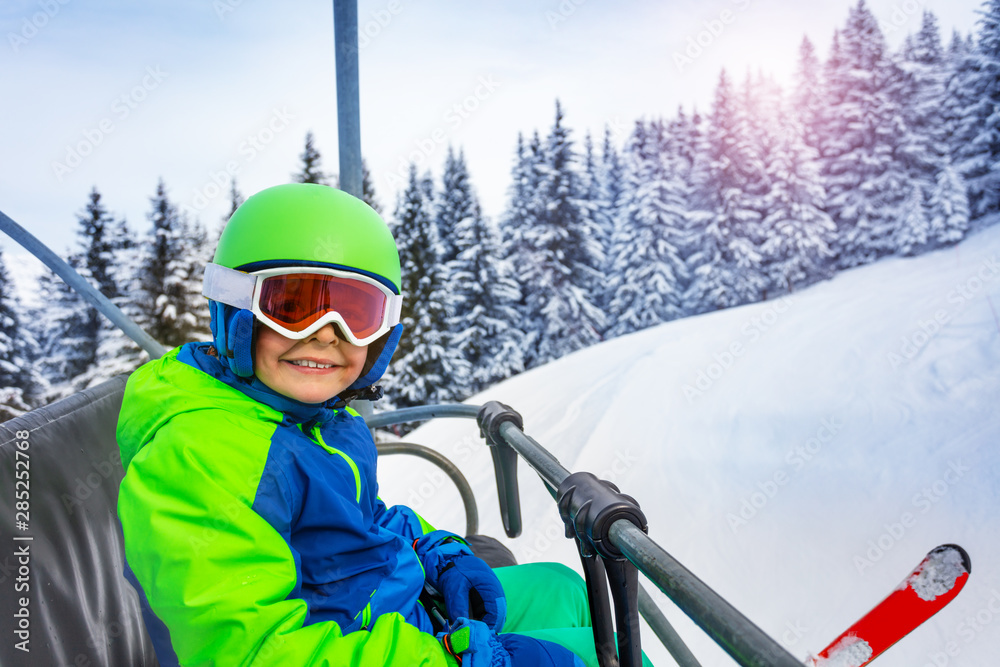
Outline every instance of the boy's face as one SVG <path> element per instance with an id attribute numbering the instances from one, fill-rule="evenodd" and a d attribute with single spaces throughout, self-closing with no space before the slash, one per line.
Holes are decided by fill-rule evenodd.
<path id="1" fill-rule="evenodd" d="M 328 324 L 307 338 L 300 340 L 289 339 L 263 325 L 259 326 L 254 351 L 254 367 L 257 377 L 270 388 L 284 395 L 305 403 L 322 403 L 334 397 L 356 381 L 361 374 L 367 355 L 367 346 L 356 346 L 339 337 L 333 324 Z M 315 362 L 321 367 L 310 367 L 301 363 L 305 361 Z"/>

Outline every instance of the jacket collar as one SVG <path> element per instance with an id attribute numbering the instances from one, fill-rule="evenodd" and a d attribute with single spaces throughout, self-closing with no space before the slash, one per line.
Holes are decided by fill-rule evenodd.
<path id="1" fill-rule="evenodd" d="M 305 403 L 280 394 L 263 383 L 255 375 L 247 378 L 238 376 L 219 358 L 212 343 L 189 343 L 182 347 L 177 359 L 200 370 L 253 399 L 283 413 L 293 423 L 324 423 L 332 419 L 336 413 L 334 407 L 340 400 L 336 397 L 320 404 Z"/>

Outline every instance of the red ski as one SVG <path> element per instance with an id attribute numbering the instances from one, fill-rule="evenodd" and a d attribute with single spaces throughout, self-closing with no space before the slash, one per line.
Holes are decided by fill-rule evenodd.
<path id="1" fill-rule="evenodd" d="M 810 657 L 806 663 L 812 667 L 864 667 L 951 602 L 963 588 L 971 571 L 971 561 L 966 551 L 957 545 L 948 544 L 940 546 L 931 551 L 911 574 L 886 598 L 835 640 L 816 657 Z"/>

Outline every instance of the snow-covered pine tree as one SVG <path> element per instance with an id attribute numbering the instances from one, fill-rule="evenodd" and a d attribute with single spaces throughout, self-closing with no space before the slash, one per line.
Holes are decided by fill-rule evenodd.
<path id="1" fill-rule="evenodd" d="M 209 234 L 203 225 L 197 220 L 192 221 L 182 215 L 182 252 L 175 265 L 175 272 L 183 278 L 184 302 L 186 311 L 190 317 L 191 327 L 186 334 L 187 342 L 211 340 L 210 321 L 210 312 L 207 299 L 202 295 L 204 272 L 206 265 L 212 260 L 218 237 L 209 241 Z"/>
<path id="2" fill-rule="evenodd" d="M 965 77 L 972 75 L 972 60 L 968 57 L 975 47 L 972 35 L 964 36 L 957 30 L 953 30 L 949 43 L 943 54 L 945 65 L 944 96 L 941 113 L 941 121 L 945 135 L 949 137 L 949 147 L 954 155 L 956 146 L 954 142 L 957 129 L 964 116 L 964 111 L 970 101 L 967 97 L 970 85 Z M 964 72 L 964 76 L 958 76 L 964 70 L 969 70 Z"/>
<path id="3" fill-rule="evenodd" d="M 41 308 L 31 319 L 41 354 L 39 369 L 50 385 L 45 401 L 54 400 L 70 394 L 87 386 L 86 378 L 94 375 L 100 362 L 99 349 L 105 318 L 91 305 L 54 274 L 47 270 L 41 275 L 39 289 L 44 303 L 52 305 Z M 104 206 L 100 192 L 94 187 L 89 194 L 84 210 L 77 215 L 79 249 L 68 257 L 68 263 L 106 297 L 114 299 L 121 295 L 114 274 L 117 223 Z"/>
<path id="4" fill-rule="evenodd" d="M 464 154 L 457 155 L 450 145 L 447 150 L 442 177 L 442 187 L 434 201 L 434 211 L 435 225 L 439 241 L 439 255 L 438 260 L 444 268 L 445 274 L 444 280 L 448 282 L 449 266 L 457 258 L 456 233 L 455 229 L 459 221 L 470 215 L 472 205 L 468 172 L 464 160 Z"/>
<path id="5" fill-rule="evenodd" d="M 454 238 L 455 255 L 446 268 L 452 311 L 448 321 L 449 347 L 459 352 L 465 365 L 462 376 L 452 374 L 456 400 L 462 400 L 501 380 L 523 371 L 523 334 L 519 329 L 517 306 L 520 295 L 518 285 L 511 275 L 511 267 L 499 254 L 498 232 L 484 216 L 470 181 L 466 162 L 461 151 L 456 157 L 449 148 L 438 209 L 447 201 Z"/>
<path id="6" fill-rule="evenodd" d="M 127 317 L 137 322 L 142 322 L 145 302 L 145 295 L 138 284 L 142 258 L 140 250 L 125 220 L 109 216 L 104 227 L 106 270 L 99 274 L 106 275 L 108 288 L 101 290 Z M 99 384 L 116 375 L 130 373 L 149 357 L 143 351 L 104 315 L 99 315 L 96 341 L 95 362 L 63 388 L 67 391 L 78 391 Z"/>
<path id="7" fill-rule="evenodd" d="M 168 198 L 164 183 L 160 179 L 155 195 L 151 199 L 152 210 L 147 216 L 152 226 L 148 239 L 144 244 L 144 256 L 139 283 L 143 294 L 139 322 L 152 337 L 169 348 L 206 337 L 208 328 L 207 306 L 201 295 L 201 279 L 207 258 L 208 246 L 203 228 L 186 220 Z"/>
<path id="8" fill-rule="evenodd" d="M 583 170 L 581 176 L 581 192 L 583 200 L 590 203 L 594 225 L 595 238 L 601 247 L 601 255 L 606 259 L 609 251 L 611 235 L 613 231 L 613 214 L 612 203 L 605 199 L 603 177 L 603 170 L 595 151 L 591 134 L 587 132 L 584 139 Z M 595 305 L 603 306 L 601 299 L 595 295 Z M 602 273 L 606 265 L 598 267 Z"/>
<path id="9" fill-rule="evenodd" d="M 78 238 L 82 248 L 78 270 L 96 288 L 107 298 L 113 299 L 119 295 L 118 288 L 113 278 L 114 247 L 114 220 L 102 203 L 100 194 L 95 186 L 91 191 L 83 213 L 78 215 Z M 85 325 L 79 333 L 88 343 L 88 368 L 81 369 L 81 374 L 97 363 L 99 337 L 103 318 L 94 307 L 85 304 Z"/>
<path id="10" fill-rule="evenodd" d="M 708 154 L 702 116 L 694 109 L 690 115 L 682 107 L 678 107 L 677 113 L 667 124 L 666 132 L 667 150 L 680 159 L 678 166 L 681 179 L 692 188 L 695 195 L 706 189 Z"/>
<path id="11" fill-rule="evenodd" d="M 976 76 L 976 64 L 972 54 L 975 49 L 975 44 L 971 35 L 963 36 L 955 29 L 944 56 L 946 65 L 945 90 L 941 112 L 942 131 L 948 139 L 948 148 L 954 165 L 961 150 L 969 145 L 978 130 L 965 122 L 966 111 L 973 103 L 972 91 L 974 87 L 972 81 Z"/>
<path id="12" fill-rule="evenodd" d="M 583 163 L 580 177 L 580 188 L 582 199 L 589 204 L 593 221 L 595 240 L 599 246 L 601 255 L 604 259 L 603 265 L 596 267 L 602 275 L 606 276 L 609 265 L 610 246 L 614 227 L 614 214 L 613 204 L 605 197 L 605 180 L 603 160 L 596 153 L 591 135 L 587 131 L 584 141 Z M 605 314 L 610 296 L 606 288 L 609 281 L 606 280 L 595 285 L 595 290 L 592 295 L 592 303 Z M 603 328 L 599 333 L 603 339 L 604 332 Z"/>
<path id="13" fill-rule="evenodd" d="M 303 152 L 299 156 L 301 163 L 299 171 L 293 174 L 293 182 L 321 184 L 325 185 L 329 184 L 329 176 L 321 169 L 322 158 L 321 154 L 315 146 L 314 136 L 312 131 L 308 131 L 305 137 L 305 143 Z"/>
<path id="14" fill-rule="evenodd" d="M 912 169 L 914 176 L 924 178 L 929 173 L 931 180 L 940 169 L 942 159 L 949 153 L 940 112 L 945 102 L 945 82 L 948 72 L 936 16 L 932 12 L 924 11 L 920 30 L 914 35 L 907 36 L 902 53 L 898 97 L 902 99 L 903 117 L 908 131 L 906 135 L 907 142 L 900 146 L 900 154 Z"/>
<path id="15" fill-rule="evenodd" d="M 596 188 L 593 197 L 597 204 L 595 212 L 595 220 L 600 227 L 605 251 L 605 260 L 602 272 L 606 277 L 606 287 L 598 294 L 597 305 L 606 313 L 610 313 L 610 305 L 614 292 L 611 280 L 614 260 L 612 248 L 620 213 L 625 187 L 625 169 L 621 154 L 613 141 L 610 128 L 605 125 L 600 159 L 596 166 Z M 614 323 L 609 318 L 605 329 L 602 333 L 602 337 L 606 337 L 607 327 Z"/>
<path id="16" fill-rule="evenodd" d="M 687 243 L 682 252 L 686 260 L 694 254 L 698 243 L 698 239 L 711 217 L 711 159 L 706 128 L 706 119 L 694 108 L 689 116 L 682 107 L 668 125 L 668 138 L 671 152 L 681 158 L 678 167 L 681 180 L 687 184 L 690 191 L 690 204 L 688 214 Z M 687 310 L 685 305 L 685 314 L 690 314 Z"/>
<path id="17" fill-rule="evenodd" d="M 911 194 L 896 244 L 904 254 L 914 254 L 950 241 L 959 228 L 951 226 L 947 229 L 936 229 L 929 225 L 929 220 L 934 219 L 943 224 L 946 219 L 956 222 L 955 217 L 932 214 L 927 209 L 930 200 L 955 202 L 955 197 L 964 194 L 964 184 L 950 176 L 940 177 L 950 162 L 948 125 L 942 110 L 946 107 L 945 86 L 949 68 L 941 42 L 936 16 L 929 12 L 924 12 L 920 32 L 906 38 L 900 65 L 902 72 L 896 97 L 901 101 L 907 132 L 903 133 L 897 156 L 909 171 L 911 185 L 921 194 L 920 198 Z M 962 192 L 938 192 L 938 188 L 951 188 L 957 185 Z M 923 210 L 917 211 L 918 202 Z"/>
<path id="18" fill-rule="evenodd" d="M 624 157 L 626 168 L 626 183 L 612 247 L 613 265 L 607 276 L 615 289 L 609 308 L 609 337 L 623 335 L 681 317 L 683 313 L 683 295 L 688 279 L 688 271 L 682 253 L 689 224 L 690 188 L 682 179 L 682 157 L 667 149 L 663 124 L 638 121 L 630 138 Z"/>
<path id="19" fill-rule="evenodd" d="M 743 89 L 741 115 L 744 119 L 737 133 L 747 145 L 743 154 L 749 158 L 749 166 L 745 169 L 746 179 L 744 191 L 748 208 L 757 210 L 760 216 L 759 222 L 747 225 L 744 234 L 760 255 L 760 266 L 748 276 L 755 282 L 759 281 L 764 284 L 759 298 L 767 299 L 772 286 L 769 263 L 774 259 L 762 250 L 768 238 L 763 222 L 770 212 L 770 194 L 776 186 L 774 178 L 783 175 L 769 168 L 775 164 L 774 155 L 779 142 L 779 135 L 784 126 L 782 122 L 785 106 L 784 93 L 773 77 L 759 71 L 753 78 L 748 72 Z"/>
<path id="20" fill-rule="evenodd" d="M 540 140 L 536 131 L 528 146 L 524 142 L 523 135 L 518 135 L 515 159 L 511 175 L 511 184 L 508 190 L 508 204 L 502 217 L 501 232 L 501 244 L 506 256 L 516 263 L 525 258 L 529 249 L 525 245 L 524 230 L 531 226 L 535 213 L 534 207 L 536 203 L 534 199 L 540 179 L 539 170 L 541 159 Z"/>
<path id="21" fill-rule="evenodd" d="M 928 204 L 928 233 L 937 245 L 950 245 L 962 240 L 969 229 L 970 217 L 967 189 L 964 180 L 950 162 L 946 162 L 937 174 L 936 186 L 932 192 Z"/>
<path id="22" fill-rule="evenodd" d="M 529 319 L 539 323 L 540 336 L 535 357 L 528 363 L 542 364 L 598 342 L 606 323 L 606 316 L 594 302 L 593 294 L 600 294 L 604 259 L 591 204 L 583 198 L 581 179 L 569 130 L 564 125 L 561 105 L 557 100 L 555 121 L 545 143 L 544 159 L 538 166 L 539 183 L 532 202 L 528 205 L 532 224 L 523 229 L 523 236 L 530 260 L 517 263 L 522 286 L 530 286 L 525 299 Z"/>
<path id="23" fill-rule="evenodd" d="M 838 267 L 846 268 L 870 262 L 897 251 L 897 227 L 905 217 L 912 187 L 905 165 L 894 157 L 907 131 L 898 100 L 894 99 L 893 92 L 898 90 L 899 70 L 888 55 L 886 44 L 876 19 L 862 0 L 850 10 L 848 21 L 831 53 L 832 62 L 827 65 L 828 123 L 824 133 L 823 170 L 828 196 L 827 208 L 838 227 L 835 249 Z"/>
<path id="24" fill-rule="evenodd" d="M 973 92 L 975 88 L 972 81 L 977 75 L 975 58 L 971 56 L 975 48 L 975 43 L 971 35 L 963 36 L 955 29 L 944 56 L 946 73 L 944 87 L 945 91 L 939 121 L 943 135 L 946 139 L 949 156 L 938 175 L 938 188 L 932 193 L 928 215 L 931 221 L 931 234 L 939 245 L 952 243 L 963 238 L 970 227 L 972 214 L 969 208 L 969 191 L 958 163 L 961 159 L 961 153 L 969 147 L 978 132 L 978 128 L 966 122 L 966 111 L 974 102 Z M 937 225 L 944 220 L 949 220 L 956 227 L 952 232 Z"/>
<path id="25" fill-rule="evenodd" d="M 763 298 L 768 283 L 760 250 L 763 235 L 761 210 L 765 173 L 759 147 L 749 133 L 751 126 L 746 117 L 748 110 L 745 104 L 741 104 L 724 70 L 717 86 L 707 134 L 708 163 L 706 180 L 698 199 L 707 210 L 709 215 L 701 215 L 694 229 L 698 241 L 687 261 L 692 278 L 685 297 L 685 311 L 699 313 L 757 301 Z"/>
<path id="26" fill-rule="evenodd" d="M 239 207 L 246 200 L 238 188 L 236 178 L 231 179 L 229 197 L 230 206 L 228 211 L 222 218 L 223 227 L 229 220 Z"/>
<path id="27" fill-rule="evenodd" d="M 42 400 L 46 403 L 66 396 L 77 390 L 74 381 L 93 367 L 96 362 L 96 340 L 88 334 L 89 305 L 58 276 L 46 268 L 39 276 L 39 307 L 29 310 L 29 327 L 38 343 L 38 372 L 45 378 L 46 392 Z M 81 268 L 81 259 L 77 254 L 68 258 L 68 264 L 79 272 Z"/>
<path id="28" fill-rule="evenodd" d="M 84 212 L 78 216 L 78 235 L 82 249 L 82 262 L 91 281 L 98 290 L 108 298 L 114 298 L 119 292 L 112 275 L 113 255 L 115 247 L 114 233 L 116 228 L 114 218 L 108 212 L 101 201 L 102 197 L 95 186 L 91 190 Z"/>
<path id="29" fill-rule="evenodd" d="M 519 132 L 508 194 L 508 203 L 501 218 L 500 231 L 500 254 L 512 268 L 514 279 L 517 283 L 520 296 L 517 306 L 516 318 L 511 321 L 512 326 L 518 327 L 524 335 L 524 368 L 532 368 L 536 356 L 537 344 L 541 335 L 540 324 L 530 318 L 527 300 L 528 293 L 533 287 L 526 282 L 523 268 L 534 261 L 533 249 L 526 238 L 526 230 L 535 225 L 541 200 L 537 195 L 541 176 L 541 165 L 544 159 L 544 153 L 539 136 L 536 131 L 527 146 Z"/>
<path id="30" fill-rule="evenodd" d="M 949 87 L 949 94 L 959 92 L 967 102 L 958 128 L 953 161 L 968 185 L 970 210 L 976 227 L 1000 221 L 1000 111 L 1000 6 L 1000 0 L 984 0 L 981 10 L 975 47 L 967 53 L 959 71 Z"/>
<path id="31" fill-rule="evenodd" d="M 383 210 L 378 200 L 370 170 L 366 161 L 362 158 L 362 194 L 361 199 L 381 215 Z"/>
<path id="32" fill-rule="evenodd" d="M 117 221 L 114 237 L 112 276 L 120 294 L 111 301 L 127 316 L 138 324 L 143 321 L 144 294 L 141 284 L 145 251 L 136 241 L 133 233 L 123 218 Z M 114 375 L 130 373 L 147 360 L 148 356 L 139 346 L 108 320 L 102 318 L 98 349 L 98 361 L 92 374 L 85 378 L 86 386 L 93 386 Z"/>
<path id="33" fill-rule="evenodd" d="M 386 398 L 397 408 L 440 402 L 442 397 L 450 395 L 452 350 L 447 349 L 447 323 L 449 304 L 443 280 L 444 272 L 440 262 L 441 248 L 434 219 L 433 202 L 433 188 L 429 176 L 418 178 L 415 164 L 411 163 L 407 187 L 400 195 L 394 215 L 392 229 L 400 255 L 404 301 L 401 316 L 404 332 L 385 382 Z"/>
<path id="34" fill-rule="evenodd" d="M 824 180 L 824 188 L 827 184 L 825 171 L 828 158 L 834 151 L 843 151 L 843 146 L 837 142 L 839 134 L 844 130 L 843 121 L 836 112 L 845 101 L 847 93 L 852 85 L 848 77 L 849 69 L 845 64 L 840 29 L 835 29 L 833 35 L 827 59 L 823 62 L 821 71 L 820 108 L 816 122 L 816 126 L 812 131 L 821 162 L 821 175 Z"/>
<path id="35" fill-rule="evenodd" d="M 822 136 L 825 119 L 825 109 L 822 73 L 822 65 L 810 40 L 804 36 L 799 49 L 799 55 L 792 98 L 792 107 L 797 121 L 802 129 L 803 139 L 806 145 L 815 149 L 817 156 L 822 146 Z"/>
<path id="36" fill-rule="evenodd" d="M 0 421 L 5 421 L 24 413 L 31 408 L 39 388 L 37 375 L 32 364 L 32 336 L 21 323 L 19 312 L 19 304 L 15 291 L 13 282 L 8 273 L 2 254 L 0 254 Z"/>
<path id="37" fill-rule="evenodd" d="M 929 222 L 926 214 L 924 200 L 921 187 L 915 183 L 910 189 L 909 199 L 906 203 L 903 211 L 904 215 L 900 222 L 895 241 L 897 253 L 909 256 L 916 255 L 927 248 L 929 233 Z"/>
<path id="38" fill-rule="evenodd" d="M 797 119 L 796 112 L 786 108 L 775 120 L 775 144 L 769 153 L 766 165 L 770 189 L 763 198 L 764 219 L 762 223 L 765 237 L 761 250 L 765 258 L 769 282 L 768 294 L 777 294 L 789 292 L 830 276 L 829 260 L 832 255 L 829 245 L 836 229 L 834 223 L 824 209 L 826 195 L 820 180 L 817 151 L 806 143 L 804 130 Z"/>
<path id="39" fill-rule="evenodd" d="M 600 200 L 604 203 L 607 220 L 601 221 L 608 226 L 606 234 L 610 235 L 614 230 L 614 220 L 625 187 L 624 178 L 624 168 L 621 155 L 613 141 L 610 128 L 605 125 L 600 161 L 598 169 L 598 191 Z"/>

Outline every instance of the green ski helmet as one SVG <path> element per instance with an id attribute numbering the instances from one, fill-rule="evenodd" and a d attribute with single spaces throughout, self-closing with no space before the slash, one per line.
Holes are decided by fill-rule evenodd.
<path id="1" fill-rule="evenodd" d="M 395 295 L 400 293 L 401 277 L 398 251 L 388 226 L 372 208 L 356 197 L 326 185 L 294 183 L 270 187 L 250 197 L 233 213 L 220 238 L 212 263 L 247 273 L 275 268 L 313 266 L 344 270 L 368 276 L 389 288 Z M 254 313 L 210 298 L 211 329 L 216 349 L 236 374 L 246 378 L 253 374 Z M 347 390 L 363 389 L 378 381 L 384 373 L 402 333 L 402 325 L 396 324 L 390 331 L 369 345 L 367 359 L 360 377 Z"/>

